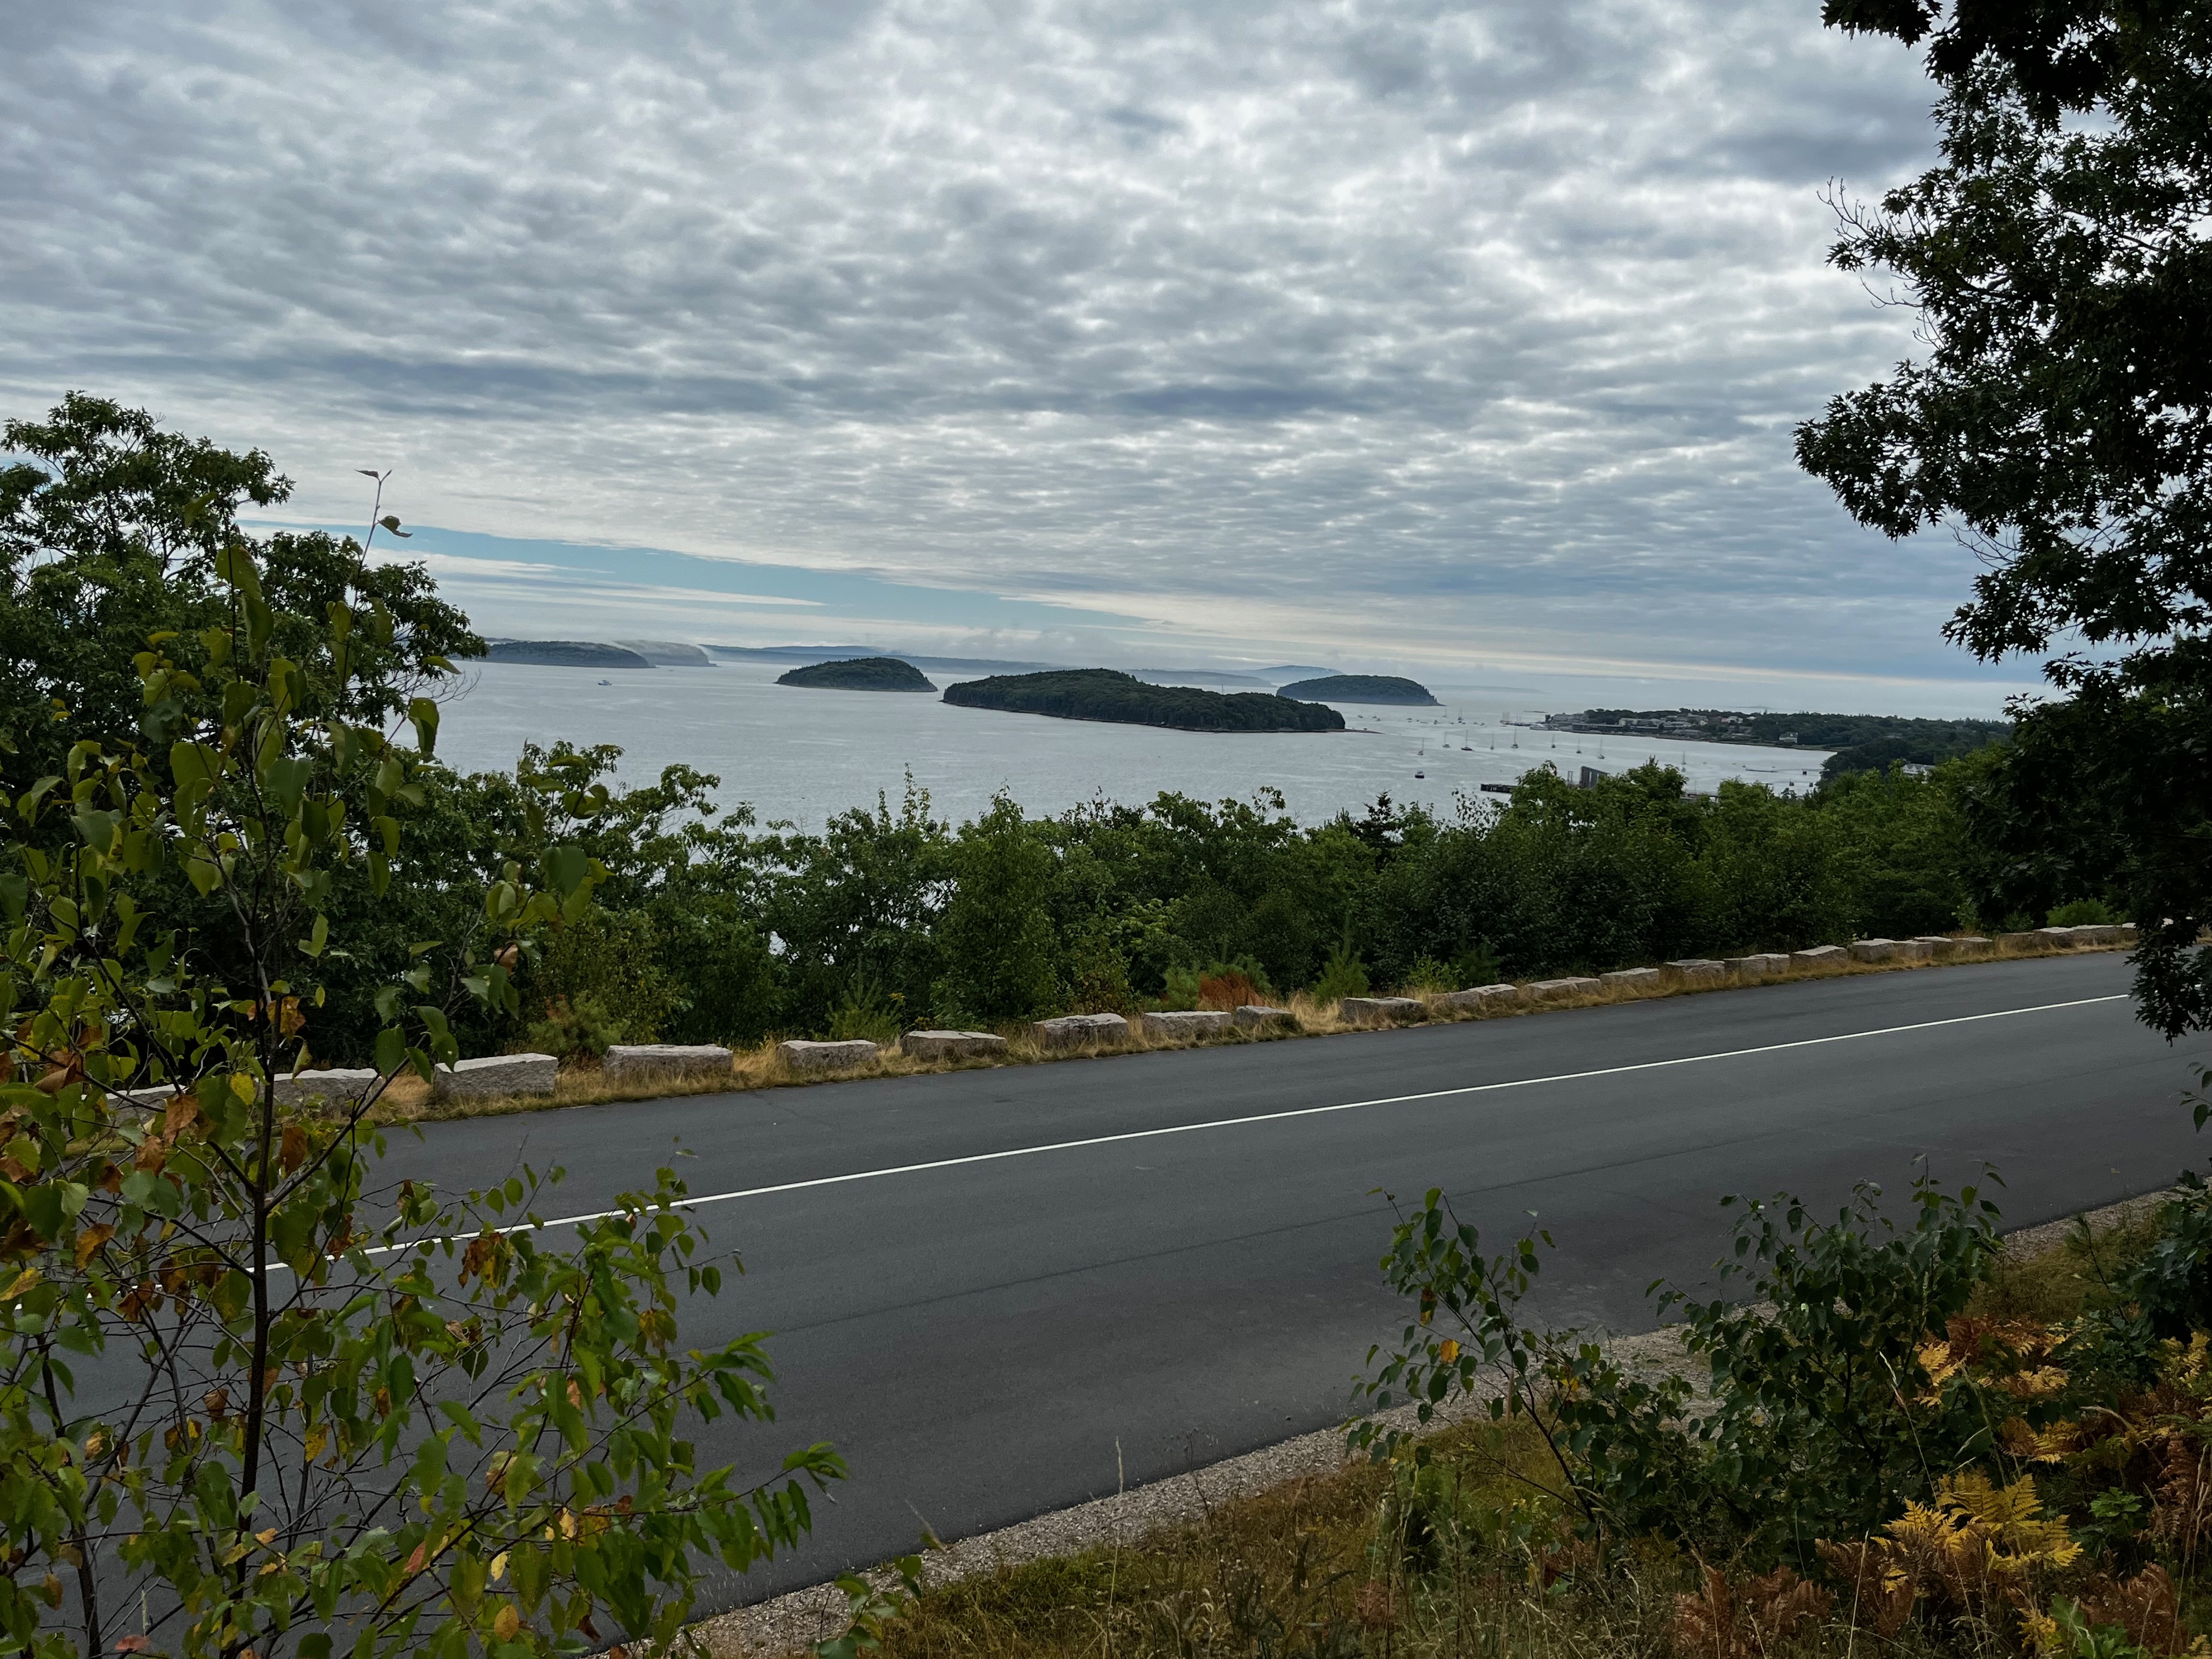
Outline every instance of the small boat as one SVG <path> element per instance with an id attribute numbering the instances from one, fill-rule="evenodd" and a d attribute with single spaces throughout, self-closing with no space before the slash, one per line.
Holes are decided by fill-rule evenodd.
<path id="1" fill-rule="evenodd" d="M 601 686 L 611 686 L 611 680 L 604 679 L 598 682 L 598 684 Z"/>
<path id="2" fill-rule="evenodd" d="M 1422 780 L 1425 778 L 1425 772 L 1421 770 L 1417 770 L 1414 775 L 1415 780 Z"/>

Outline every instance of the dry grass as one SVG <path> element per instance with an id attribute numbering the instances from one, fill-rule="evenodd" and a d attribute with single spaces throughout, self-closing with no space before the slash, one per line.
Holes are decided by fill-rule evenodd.
<path id="1" fill-rule="evenodd" d="M 893 1052 L 860 1066 L 794 1073 L 777 1057 L 775 1038 L 735 1054 L 728 1080 L 646 1080 L 622 1085 L 608 1084 L 595 1069 L 564 1070 L 554 1096 L 435 1101 L 428 1086 L 410 1074 L 393 1080 L 370 1117 L 379 1123 L 426 1122 L 696 1094 L 727 1092 L 1095 1058 L 1141 1052 L 1332 1036 L 1388 1028 L 1346 1022 L 1336 1000 L 1320 1002 L 1301 991 L 1286 1000 L 1294 1021 L 1264 1030 L 1194 1039 L 1147 1039 L 1133 1021 L 1127 1041 L 1046 1052 L 1038 1047 L 1026 1024 L 995 1027 L 1008 1046 L 1000 1057 L 953 1061 L 918 1061 Z M 1717 986 L 1664 986 L 1647 991 L 1601 992 L 1535 1004 L 1519 1003 L 1476 1011 L 1445 1006 L 1437 993 L 1410 989 L 1399 993 L 1425 1003 L 1429 1024 L 1520 1018 L 1565 1009 L 1754 988 L 1724 983 Z M 1845 963 L 1832 968 L 1796 972 L 1762 985 L 1954 965 L 1937 963 Z M 1968 961 L 2111 951 L 2125 946 L 1987 951 Z"/>

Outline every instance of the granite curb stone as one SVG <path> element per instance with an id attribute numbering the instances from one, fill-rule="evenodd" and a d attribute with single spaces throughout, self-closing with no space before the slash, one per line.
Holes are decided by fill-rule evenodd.
<path id="1" fill-rule="evenodd" d="M 271 1096 L 278 1104 L 298 1105 L 318 1098 L 330 1104 L 357 1103 L 375 1087 L 382 1075 L 374 1068 L 331 1068 L 277 1076 L 271 1083 Z"/>
<path id="2" fill-rule="evenodd" d="M 1145 1013 L 1141 1017 L 1141 1030 L 1147 1039 L 1170 1040 L 1190 1040 L 1209 1036 L 1224 1034 L 1233 1028 L 1232 1014 L 1225 1011 L 1171 1011 Z"/>
<path id="3" fill-rule="evenodd" d="M 1234 1026 L 1240 1030 L 1257 1030 L 1295 1022 L 1296 1016 L 1289 1010 L 1262 1005 L 1243 1005 L 1235 1009 L 1232 1018 Z"/>
<path id="4" fill-rule="evenodd" d="M 1099 1043 L 1127 1042 L 1132 1033 L 1126 1018 L 1111 1012 L 1063 1016 L 1032 1023 L 1031 1031 L 1040 1048 L 1049 1050 L 1079 1048 Z"/>
<path id="5" fill-rule="evenodd" d="M 1888 939 L 1876 937 L 1853 940 L 1847 948 L 1849 958 L 1858 963 L 1872 964 L 1884 963 L 1895 959 L 1899 943 Z"/>
<path id="6" fill-rule="evenodd" d="M 1723 959 L 1723 966 L 1739 980 L 1753 980 L 1782 976 L 1790 970 L 1790 958 L 1787 953 L 1761 953 L 1735 958 Z"/>
<path id="7" fill-rule="evenodd" d="M 732 1051 L 720 1045 L 642 1044 L 610 1046 L 603 1060 L 603 1074 L 610 1082 L 633 1083 L 647 1078 L 688 1080 L 722 1079 L 731 1076 Z"/>
<path id="8" fill-rule="evenodd" d="M 1726 983 L 1729 972 L 1723 962 L 1711 959 L 1678 959 L 1663 963 L 1661 971 L 1663 981 L 1672 987 L 1717 986 Z"/>
<path id="9" fill-rule="evenodd" d="M 1540 1002 L 1560 1000 L 1580 996 L 1599 994 L 1604 988 L 1600 980 L 1593 977 L 1577 976 L 1536 981 L 1522 988 L 1522 996 L 1524 1001 Z"/>
<path id="10" fill-rule="evenodd" d="M 450 1067 L 441 1065 L 434 1069 L 434 1092 L 441 1098 L 475 1098 L 505 1096 L 550 1097 L 556 1092 L 559 1061 L 552 1055 L 526 1053 L 465 1060 Z"/>
<path id="11" fill-rule="evenodd" d="M 1519 994 L 1518 986 L 1510 983 L 1496 983 L 1447 993 L 1436 1000 L 1443 1006 L 1456 1009 L 1477 1011 L 1494 1004 L 1506 1004 L 1517 1001 Z"/>
<path id="12" fill-rule="evenodd" d="M 866 1039 L 836 1041 L 789 1040 L 778 1043 L 775 1054 L 786 1066 L 795 1073 L 840 1069 L 872 1063 L 880 1056 L 878 1045 Z"/>
<path id="13" fill-rule="evenodd" d="M 1607 993 L 1626 994 L 1643 994 L 1662 988 L 1664 976 L 1658 968 L 1645 967 L 1607 972 L 1598 976 L 1601 986 Z"/>
<path id="14" fill-rule="evenodd" d="M 927 1060 L 975 1058 L 1001 1054 L 1008 1046 L 1005 1038 L 986 1032 L 937 1029 L 911 1030 L 902 1034 L 898 1045 L 901 1053 L 908 1058 Z"/>
<path id="15" fill-rule="evenodd" d="M 1790 955 L 1792 969 L 1817 971 L 1845 966 L 1850 959 L 1850 954 L 1844 947 L 1837 945 L 1823 945 L 1795 951 Z"/>

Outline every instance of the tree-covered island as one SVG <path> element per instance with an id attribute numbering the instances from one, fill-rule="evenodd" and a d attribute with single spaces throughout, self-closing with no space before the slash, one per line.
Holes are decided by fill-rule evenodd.
<path id="1" fill-rule="evenodd" d="M 777 678 L 776 684 L 802 688 L 898 692 L 930 692 L 937 690 L 933 684 L 910 664 L 895 658 L 869 657 L 830 660 L 796 667 Z"/>
<path id="2" fill-rule="evenodd" d="M 1220 693 L 1187 687 L 1152 685 L 1115 670 L 1087 669 L 991 677 L 948 686 L 942 700 L 954 705 L 1073 719 L 1134 724 L 1204 732 L 1342 731 L 1344 718 L 1332 709 L 1266 693 Z"/>
<path id="3" fill-rule="evenodd" d="M 1298 681 L 1279 688 L 1278 695 L 1283 697 L 1313 702 L 1438 706 L 1438 700 L 1425 687 L 1413 680 L 1395 676 L 1335 674 Z"/>

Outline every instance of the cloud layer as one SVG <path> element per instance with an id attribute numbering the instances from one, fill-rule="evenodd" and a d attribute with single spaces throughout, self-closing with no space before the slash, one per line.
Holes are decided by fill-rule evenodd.
<path id="1" fill-rule="evenodd" d="M 1355 0 L 1177 3 L 931 0 L 494 0 L 445 8 L 118 0 L 21 17 L 0 79 L 7 343 L 0 377 L 12 413 L 77 386 L 147 401 L 178 425 L 270 448 L 299 480 L 307 517 L 352 516 L 353 465 L 392 464 L 404 516 L 463 531 L 618 544 L 842 570 L 1133 617 L 1163 639 L 1441 659 L 1502 652 L 1920 676 L 1968 672 L 1935 636 L 1971 567 L 1942 538 L 1893 547 L 1858 530 L 1789 460 L 1790 425 L 1908 351 L 1907 320 L 1824 267 L 1826 179 L 1875 190 L 1922 161 L 1928 88 L 1899 48 L 1823 33 L 1812 0 Z"/>

